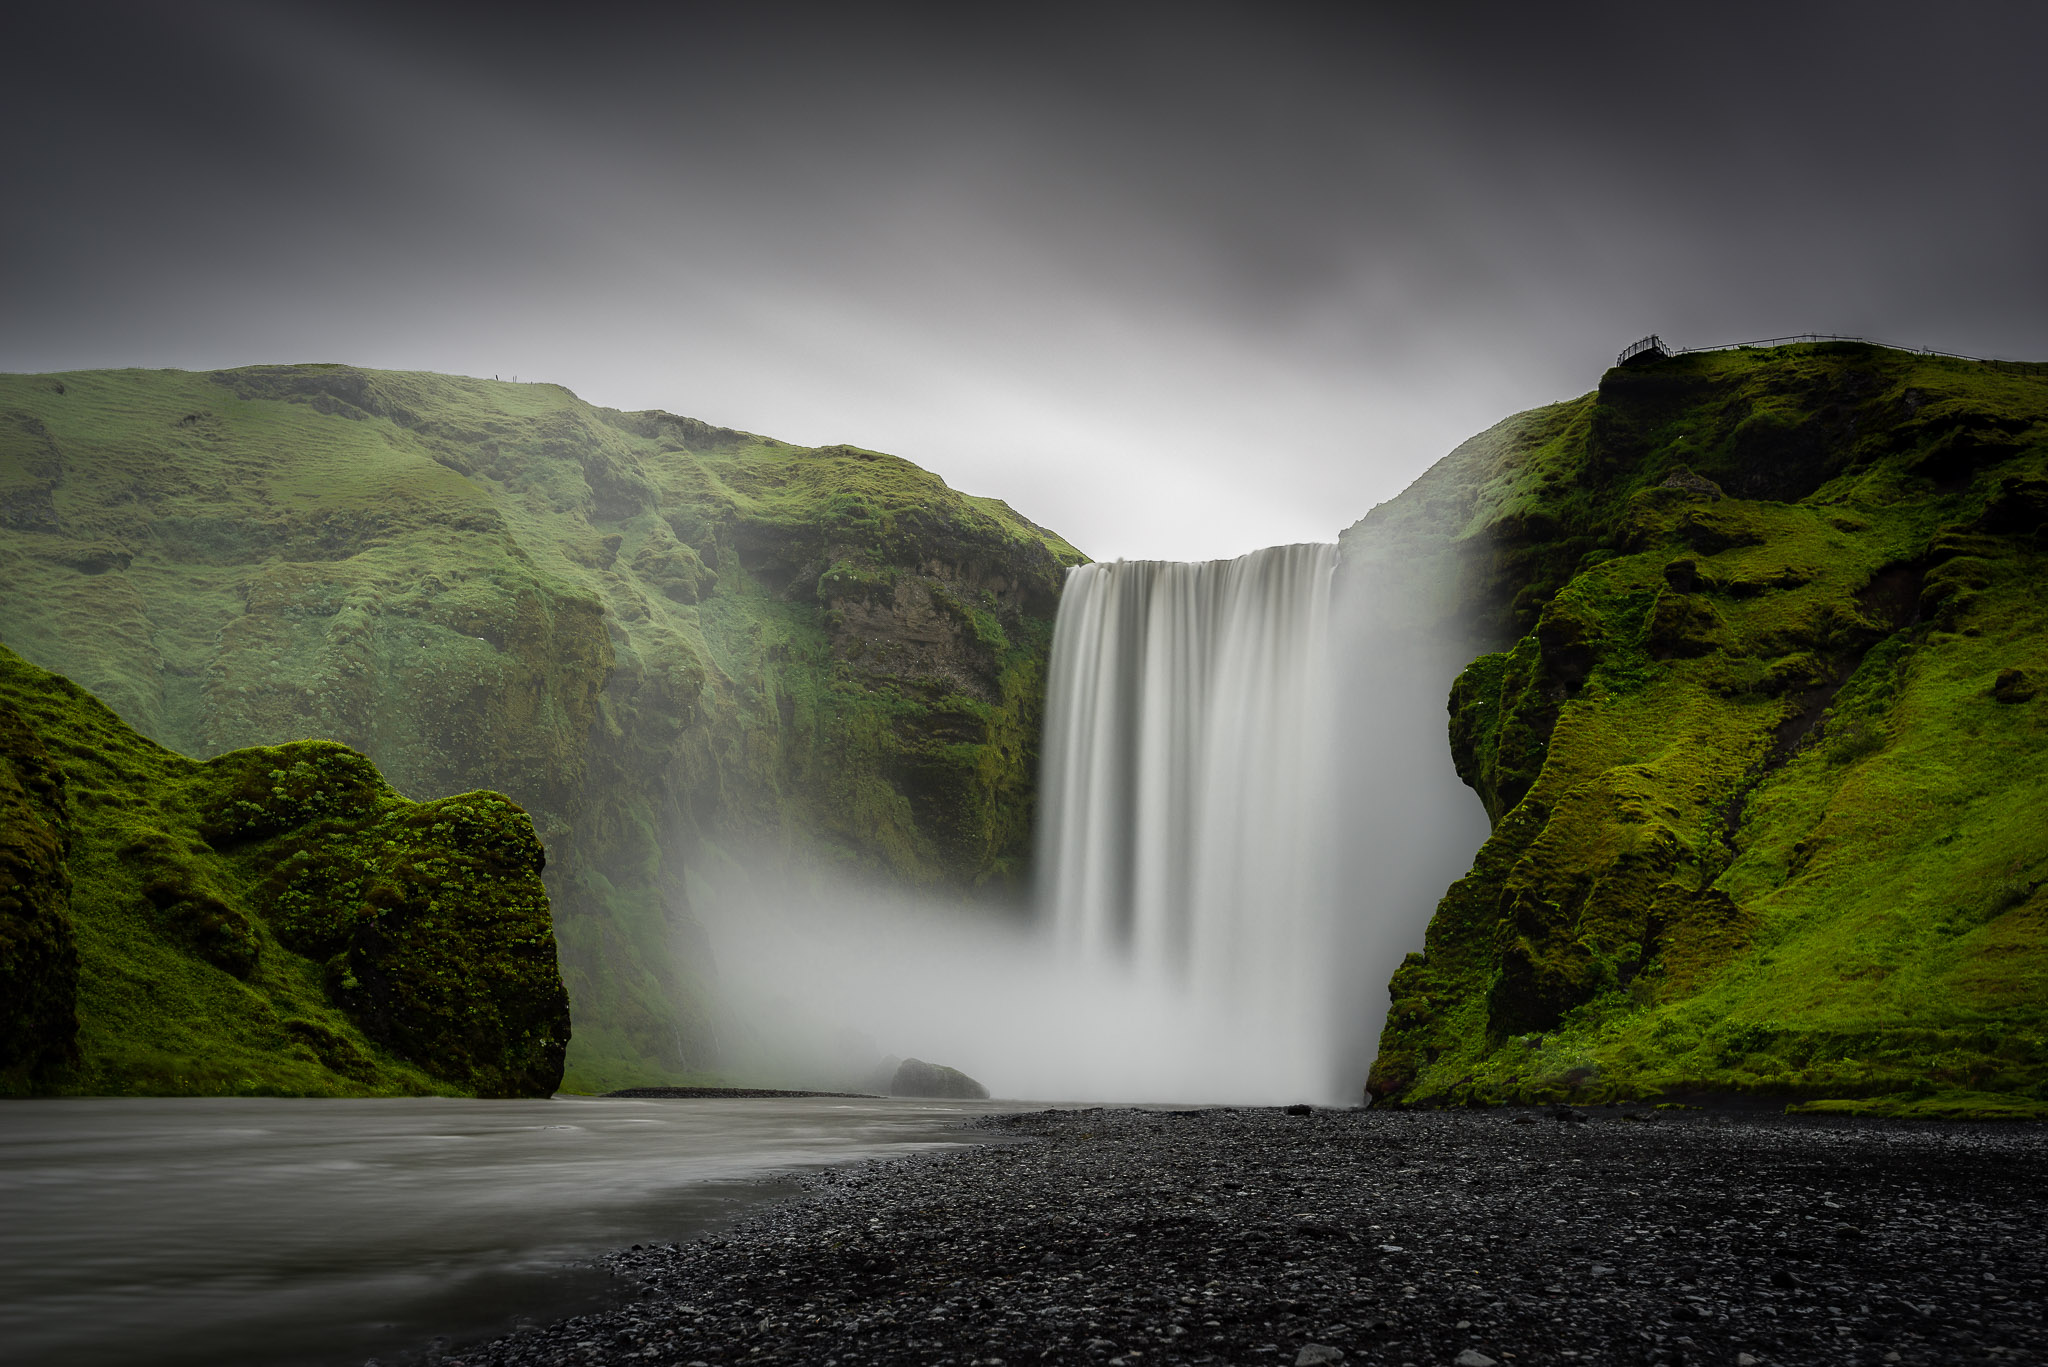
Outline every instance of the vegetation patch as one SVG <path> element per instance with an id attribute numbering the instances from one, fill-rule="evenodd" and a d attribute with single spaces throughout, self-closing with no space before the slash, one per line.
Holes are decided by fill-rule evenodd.
<path id="1" fill-rule="evenodd" d="M 542 879 L 543 850 L 524 811 L 486 791 L 416 805 L 395 793 L 361 754 L 329 741 L 234 751 L 200 764 L 141 737 L 86 691 L 0 647 L 0 962 L 11 1016 L 0 1080 L 6 1094 L 549 1095 L 560 1083 L 569 1024 Z"/>
<path id="2" fill-rule="evenodd" d="M 2036 495 L 2048 452 L 2048 381 L 1970 363 L 1855 347 L 1792 347 L 1690 356 L 1608 373 L 1595 395 L 1515 418 L 1466 445 L 1347 536 L 1347 553 L 1383 560 L 1392 541 L 1433 577 L 1415 596 L 1433 603 L 1442 630 L 1483 647 L 1450 696 L 1452 753 L 1494 820 L 1493 834 L 1432 918 L 1424 948 L 1398 970 L 1370 1090 L 1400 1104 L 1629 1099 L 1744 1091 L 1866 1114 L 2035 1114 L 2048 1082 L 2048 724 L 2034 682 L 2048 657 L 2048 505 Z"/>
<path id="3" fill-rule="evenodd" d="M 695 1081 L 718 1065 L 705 941 L 693 899 L 728 891 L 742 855 L 764 850 L 797 878 L 885 878 L 964 898 L 1014 894 L 1028 861 L 1045 659 L 1062 578 L 1080 552 L 996 501 L 963 495 L 906 460 L 845 445 L 805 448 L 660 412 L 625 413 L 584 403 L 561 388 L 332 365 L 0 377 L 0 565 L 13 591 L 0 599 L 0 641 L 89 687 L 146 736 L 200 758 L 321 735 L 353 749 L 403 791 L 434 799 L 491 788 L 530 812 L 544 846 L 561 964 L 578 1020 L 569 1084 L 587 1090 Z M 259 776 L 214 817 L 225 845 L 276 838 L 263 823 L 347 814 L 348 781 L 317 787 Z M 239 934 L 195 885 L 159 913 L 231 960 Z"/>

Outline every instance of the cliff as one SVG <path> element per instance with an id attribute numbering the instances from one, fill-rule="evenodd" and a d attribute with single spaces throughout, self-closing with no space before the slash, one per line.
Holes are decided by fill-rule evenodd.
<path id="1" fill-rule="evenodd" d="M 758 853 L 814 876 L 876 876 L 964 895 L 1014 884 L 1028 845 L 1044 662 L 1062 573 L 1080 554 L 995 501 L 965 497 L 905 460 L 849 447 L 803 448 L 670 415 L 595 408 L 558 387 L 311 365 L 199 373 L 126 371 L 0 378 L 0 640 L 89 687 L 155 741 L 202 757 L 312 734 L 360 749 L 403 791 L 430 796 L 494 787 L 530 811 L 544 843 L 561 963 L 577 1018 L 569 1085 L 594 1089 L 669 1081 L 716 1064 L 704 943 L 691 905 Z"/>
<path id="2" fill-rule="evenodd" d="M 1 1093 L 545 1096 L 558 1086 L 570 1027 L 540 874 L 544 855 L 525 813 L 496 793 L 474 792 L 416 804 L 395 794 L 363 755 L 327 741 L 238 750 L 200 764 L 143 738 L 84 690 L 0 647 L 0 999 L 7 1014 L 0 1036 Z"/>
<path id="3" fill-rule="evenodd" d="M 2048 629 L 2048 368 L 1972 363 L 1844 343 L 1654 359 L 1609 371 L 1593 395 L 1520 415 L 1471 440 L 1343 537 L 1353 584 L 1384 570 L 1413 602 L 1408 630 L 1482 648 L 1451 688 L 1449 738 L 1459 773 L 1485 803 L 1493 832 L 1436 909 L 1423 946 L 1395 974 L 1370 1092 L 1403 1105 L 1757 1093 L 1812 1107 L 1906 1114 L 2037 1114 L 2048 1105 Z"/>

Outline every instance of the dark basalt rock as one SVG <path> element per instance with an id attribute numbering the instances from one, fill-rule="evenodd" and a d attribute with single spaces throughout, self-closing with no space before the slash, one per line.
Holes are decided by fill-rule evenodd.
<path id="1" fill-rule="evenodd" d="M 2018 668 L 2007 668 L 2001 671 L 1992 688 L 1992 696 L 2001 703 L 2018 703 L 2031 700 L 2038 694 L 2040 685 L 2036 679 L 2026 671 Z"/>
<path id="2" fill-rule="evenodd" d="M 897 1070 L 889 1088 L 891 1096 L 963 1099 L 985 1099 L 990 1095 L 983 1085 L 957 1069 L 912 1058 L 904 1060 Z"/>

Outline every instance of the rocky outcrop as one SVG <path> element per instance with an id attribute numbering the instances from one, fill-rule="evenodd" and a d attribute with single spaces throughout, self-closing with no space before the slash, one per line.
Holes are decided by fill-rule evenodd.
<path id="1" fill-rule="evenodd" d="M 1457 451 L 1346 536 L 1346 557 L 1405 542 L 1427 574 L 1438 630 L 1487 645 L 1451 688 L 1450 742 L 1458 772 L 1483 800 L 1494 830 L 1398 972 L 1370 1088 L 1379 1098 L 1410 1103 L 1758 1091 L 1893 1106 L 1918 1096 L 2048 1097 L 2048 1019 L 2034 985 L 2048 969 L 2047 723 L 2025 682 L 2048 655 L 2048 590 L 2037 489 L 2048 466 L 2048 376 L 1850 344 L 1676 357 L 1606 374 L 1596 394 L 1512 419 Z"/>
<path id="2" fill-rule="evenodd" d="M 890 1096 L 950 1099 L 987 1099 L 989 1094 L 985 1086 L 957 1069 L 912 1058 L 904 1060 L 897 1069 L 888 1089 Z"/>
<path id="3" fill-rule="evenodd" d="M 195 755 L 322 735 L 362 751 L 401 791 L 427 798 L 495 788 L 530 812 L 544 844 L 561 961 L 578 1020 L 570 1081 L 585 1090 L 668 1081 L 717 1063 L 710 965 L 694 902 L 723 894 L 762 853 L 797 878 L 883 878 L 961 896 L 1015 887 L 1027 859 L 1044 663 L 1062 574 L 1079 553 L 993 500 L 967 498 L 903 460 L 849 447 L 803 448 L 666 414 L 598 409 L 557 388 L 319 365 L 198 373 L 128 371 L 0 380 L 0 569 L 19 590 L 0 600 L 0 640 L 88 685 L 148 736 Z"/>
<path id="4" fill-rule="evenodd" d="M 559 1086 L 570 1025 L 541 875 L 543 852 L 525 812 L 495 793 L 475 792 L 417 805 L 395 794 L 364 755 L 327 741 L 235 751 L 200 764 L 147 741 L 81 688 L 0 649 L 0 917 L 11 1054 L 0 1077 L 7 1092 L 354 1095 L 447 1092 L 488 1096 L 545 1096 Z"/>

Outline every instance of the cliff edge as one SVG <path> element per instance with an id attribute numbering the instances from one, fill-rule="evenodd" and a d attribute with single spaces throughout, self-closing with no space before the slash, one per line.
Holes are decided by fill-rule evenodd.
<path id="1" fill-rule="evenodd" d="M 1344 536 L 1348 561 L 1407 565 L 1433 631 L 1486 646 L 1451 688 L 1449 737 L 1458 772 L 1485 803 L 1493 833 L 1435 911 L 1423 947 L 1397 970 L 1369 1091 L 1405 1105 L 1762 1094 L 1811 1108 L 1903 1114 L 2048 1114 L 2048 393 L 2048 367 L 2003 366 L 1833 342 L 1667 358 L 1610 370 L 1594 394 L 1515 417 L 1467 443 Z"/>

